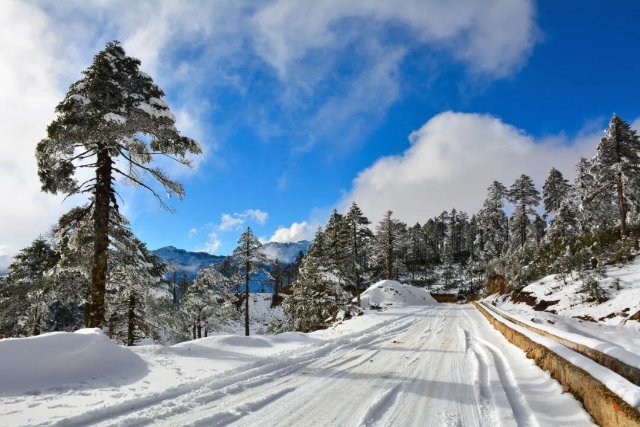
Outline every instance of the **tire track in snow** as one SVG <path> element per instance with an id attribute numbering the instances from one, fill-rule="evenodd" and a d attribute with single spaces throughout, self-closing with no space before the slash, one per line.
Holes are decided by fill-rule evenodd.
<path id="1" fill-rule="evenodd" d="M 352 336 L 340 337 L 333 341 L 328 341 L 301 354 L 295 354 L 295 351 L 284 353 L 290 356 L 282 359 L 282 354 L 273 356 L 268 359 L 222 373 L 210 379 L 198 382 L 195 386 L 191 384 L 153 396 L 111 407 L 104 408 L 72 418 L 58 421 L 55 425 L 78 426 L 91 424 L 104 425 L 145 425 L 164 418 L 195 410 L 204 403 L 209 404 L 216 401 L 284 378 L 296 371 L 304 369 L 316 361 L 327 362 L 342 357 L 345 349 L 353 351 L 353 347 L 372 345 L 387 340 L 391 337 L 408 329 L 420 318 L 415 318 L 415 313 L 411 313 L 383 325 L 378 325 L 361 332 L 362 336 Z"/>
<path id="2" fill-rule="evenodd" d="M 538 424 L 524 396 L 519 389 L 517 382 L 504 356 L 496 346 L 481 338 L 477 333 L 472 338 L 472 342 L 476 343 L 475 349 L 479 352 L 484 353 L 485 361 L 490 356 L 493 361 L 493 365 L 498 376 L 498 379 L 505 393 L 507 401 L 513 412 L 514 420 L 518 426 L 525 427 L 538 427 Z M 469 321 L 473 328 L 477 327 L 466 311 L 462 310 L 464 315 Z"/>

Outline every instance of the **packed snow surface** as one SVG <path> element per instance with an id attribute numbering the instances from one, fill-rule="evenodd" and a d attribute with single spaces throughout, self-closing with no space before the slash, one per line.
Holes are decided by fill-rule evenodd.
<path id="1" fill-rule="evenodd" d="M 113 379 L 125 379 L 130 382 L 145 377 L 149 372 L 146 362 L 129 349 L 115 344 L 98 329 L 83 329 L 74 333 L 66 332 L 56 332 L 28 338 L 6 339 L 0 340 L 0 394 L 39 393 L 43 390 L 65 388 L 90 380 L 97 381 L 109 381 Z"/>
<path id="2" fill-rule="evenodd" d="M 217 335 L 169 347 L 152 345 L 125 349 L 109 342 L 96 330 L 73 334 L 48 334 L 31 339 L 0 341 L 3 354 L 12 354 L 11 365 L 3 374 L 13 369 L 26 373 L 35 362 L 45 369 L 29 379 L 30 385 L 6 387 L 0 377 L 0 425 L 125 425 L 207 426 L 224 425 L 400 425 L 441 426 L 592 425 L 591 419 L 576 400 L 518 349 L 507 342 L 472 306 L 437 304 L 413 288 L 393 282 L 382 282 L 367 291 L 367 302 L 384 305 L 328 329 L 308 334 L 292 332 L 268 336 Z M 103 343 L 106 356 L 122 352 L 118 364 L 101 360 L 89 372 L 83 371 L 84 353 L 74 354 L 64 341 L 68 335 L 93 338 Z M 60 369 L 66 373 L 56 380 L 38 381 L 49 374 L 50 360 L 62 360 L 67 357 L 67 366 L 62 362 L 50 369 Z M 133 360 L 142 360 L 146 373 L 142 373 Z M 112 366 L 120 367 L 108 376 L 101 375 Z M 40 353 L 32 358 L 25 355 L 36 350 Z M 23 367 L 19 361 L 23 354 L 26 359 Z"/>
<path id="3" fill-rule="evenodd" d="M 393 280 L 382 280 L 372 285 L 361 294 L 361 305 L 366 308 L 373 307 L 381 308 L 391 306 L 416 306 L 437 304 L 436 302 L 426 289 L 404 284 Z"/>

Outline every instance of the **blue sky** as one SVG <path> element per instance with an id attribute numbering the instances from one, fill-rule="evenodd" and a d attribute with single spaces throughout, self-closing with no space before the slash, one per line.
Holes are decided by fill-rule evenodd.
<path id="1" fill-rule="evenodd" d="M 4 2 L 0 8 L 12 36 L 0 36 L 0 48 L 11 53 L 1 66 L 13 82 L 12 89 L 0 89 L 6 110 L 0 112 L 6 132 L 23 141 L 15 164 L 0 164 L 0 179 L 4 171 L 17 184 L 0 189 L 8 194 L 25 193 L 5 215 L 7 228 L 0 233 L 0 259 L 35 237 L 33 232 L 44 231 L 68 205 L 38 193 L 31 151 L 51 119 L 54 106 L 107 40 L 120 39 L 128 53 L 141 59 L 143 67 L 165 90 L 182 132 L 199 140 L 206 150 L 193 171 L 170 170 L 185 184 L 186 197 L 173 214 L 162 212 L 152 198 L 137 190 L 125 189 L 125 210 L 137 234 L 152 248 L 169 245 L 224 254 L 233 249 L 241 228 L 249 225 L 265 240 L 287 241 L 310 237 L 334 207 L 341 209 L 355 199 L 374 220 L 389 208 L 407 222 L 423 221 L 447 208 L 478 209 L 490 180 L 496 178 L 508 185 L 522 172 L 531 174 L 540 184 L 551 165 L 570 175 L 579 156 L 591 154 L 612 112 L 640 125 L 640 58 L 633 49 L 640 41 L 640 3 L 629 1 L 610 3 L 597 1 L 536 2 L 504 0 L 484 3 L 462 0 L 448 3 L 406 0 L 394 6 L 378 0 L 346 2 L 331 0 L 309 3 L 274 0 L 267 2 L 172 2 L 104 3 Z M 3 160 L 14 149 L 1 141 Z M 20 165 L 25 177 L 14 175 Z"/>

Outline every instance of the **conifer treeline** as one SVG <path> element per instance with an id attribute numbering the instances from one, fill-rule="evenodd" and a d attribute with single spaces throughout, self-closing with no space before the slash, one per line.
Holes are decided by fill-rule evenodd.
<path id="1" fill-rule="evenodd" d="M 576 166 L 576 179 L 571 184 L 558 169 L 551 169 L 540 194 L 531 177 L 522 173 L 509 188 L 497 181 L 491 182 L 481 209 L 472 215 L 453 209 L 427 221 L 410 226 L 393 217 L 393 212 L 389 210 L 375 227 L 369 227 L 370 222 L 354 202 L 345 216 L 334 210 L 324 229 L 318 230 L 293 287 L 293 296 L 285 303 L 291 319 L 291 327 L 300 330 L 311 330 L 320 327 L 329 320 L 351 315 L 353 311 L 352 299 L 359 296 L 364 286 L 380 279 L 401 279 L 418 286 L 437 286 L 440 291 L 454 291 L 465 294 L 479 292 L 487 276 L 498 274 L 505 276 L 514 289 L 551 272 L 569 274 L 573 271 L 586 272 L 593 266 L 625 257 L 636 244 L 638 236 L 631 236 L 629 224 L 636 225 L 640 216 L 640 139 L 628 123 L 614 114 L 592 160 L 581 159 Z"/>

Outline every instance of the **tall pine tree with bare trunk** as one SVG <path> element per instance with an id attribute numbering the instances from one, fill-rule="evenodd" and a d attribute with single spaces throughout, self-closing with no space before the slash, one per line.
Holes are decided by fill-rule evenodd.
<path id="1" fill-rule="evenodd" d="M 361 291 L 362 273 L 365 268 L 364 247 L 369 239 L 373 238 L 373 234 L 369 228 L 370 221 L 366 218 L 357 204 L 353 202 L 345 217 L 346 222 L 349 230 L 349 257 L 351 260 L 351 266 L 354 284 L 357 296 L 357 306 L 361 305 L 360 295 Z"/>
<path id="2" fill-rule="evenodd" d="M 243 277 L 245 286 L 245 335 L 250 336 L 249 319 L 249 280 L 251 275 L 258 272 L 263 272 L 265 275 L 270 276 L 268 272 L 262 267 L 269 263 L 265 255 L 260 251 L 262 245 L 252 232 L 251 228 L 248 227 L 246 231 L 239 237 L 238 246 L 233 250 L 233 255 L 239 267 L 239 274 Z"/>
<path id="3" fill-rule="evenodd" d="M 622 239 L 628 235 L 627 224 L 627 218 L 630 190 L 631 183 L 640 177 L 640 139 L 636 131 L 625 121 L 618 116 L 614 114 L 605 133 L 598 146 L 596 155 L 593 164 L 596 176 L 596 190 L 605 193 L 613 191 L 616 195 L 619 213 L 620 232 Z"/>
<path id="4" fill-rule="evenodd" d="M 140 71 L 140 61 L 127 55 L 118 42 L 111 42 L 94 57 L 92 65 L 84 71 L 81 79 L 71 85 L 65 97 L 56 108 L 57 118 L 48 126 L 47 137 L 38 144 L 36 151 L 39 175 L 43 191 L 70 196 L 78 194 L 89 194 L 93 215 L 94 233 L 90 301 L 86 304 L 85 321 L 86 327 L 101 327 L 104 323 L 109 240 L 110 211 L 118 211 L 115 181 L 119 176 L 128 182 L 151 191 L 165 208 L 171 209 L 165 202 L 165 195 L 183 198 L 184 192 L 181 184 L 170 179 L 162 169 L 153 164 L 158 155 L 189 166 L 188 154 L 199 154 L 202 150 L 195 141 L 180 134 L 175 125 L 175 118 L 163 98 L 164 94 L 148 75 Z M 80 182 L 76 173 L 80 169 L 88 169 L 92 172 L 89 178 Z"/>

